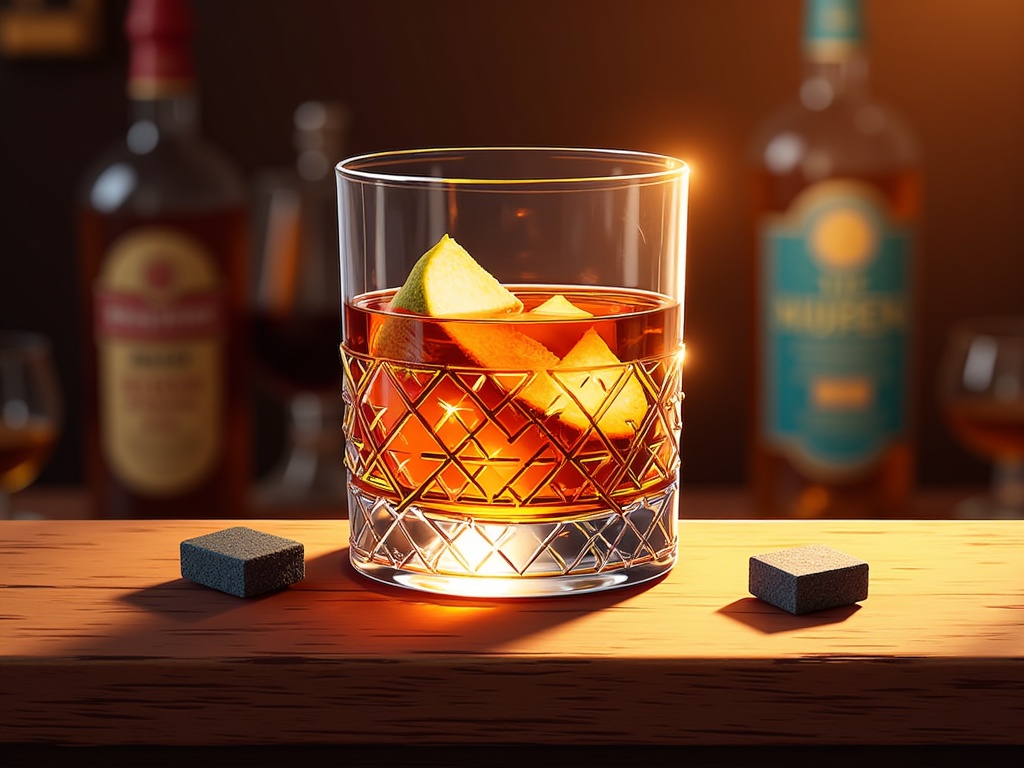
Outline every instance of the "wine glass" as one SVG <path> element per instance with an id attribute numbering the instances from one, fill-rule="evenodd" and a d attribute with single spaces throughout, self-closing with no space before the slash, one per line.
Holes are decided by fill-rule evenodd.
<path id="1" fill-rule="evenodd" d="M 62 402 L 57 377 L 55 373 L 48 339 L 38 334 L 13 331 L 0 331 L 0 519 L 32 518 L 37 515 L 21 512 L 13 514 L 9 497 L 34 482 L 53 449 L 60 429 L 62 414 Z"/>
<path id="2" fill-rule="evenodd" d="M 260 382 L 286 405 L 286 443 L 278 462 L 257 487 L 257 498 L 269 505 L 294 503 L 338 506 L 346 497 L 341 424 L 341 385 L 338 258 L 336 224 L 336 198 L 333 165 L 340 158 L 348 111 L 340 104 L 313 101 L 301 104 L 294 113 L 296 166 L 262 172 L 256 182 L 255 282 L 252 301 L 252 326 L 255 363 Z"/>
<path id="3" fill-rule="evenodd" d="M 959 324 L 950 332 L 940 370 L 940 404 L 952 432 L 963 445 L 979 456 L 994 463 L 989 495 L 969 499 L 958 505 L 954 515 L 963 518 L 1003 519 L 1024 518 L 1024 316 L 1003 316 L 972 319 Z"/>

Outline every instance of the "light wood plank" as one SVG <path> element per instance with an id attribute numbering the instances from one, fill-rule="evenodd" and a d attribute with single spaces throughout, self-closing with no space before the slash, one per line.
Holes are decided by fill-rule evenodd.
<path id="1" fill-rule="evenodd" d="M 181 580 L 177 548 L 181 540 L 232 525 L 238 521 L 29 521 L 0 523 L 0 711 L 0 741 L 110 744 L 347 743 L 393 741 L 630 742 L 683 744 L 1020 742 L 1024 713 L 1024 526 L 1015 521 L 681 521 L 681 563 L 655 585 L 571 598 L 497 601 L 440 598 L 374 585 L 346 565 L 346 522 L 260 519 L 247 525 L 305 543 L 307 579 L 279 593 L 245 601 Z M 870 596 L 861 606 L 794 617 L 757 601 L 746 591 L 747 559 L 755 554 L 819 541 L 867 561 L 871 569 Z"/>

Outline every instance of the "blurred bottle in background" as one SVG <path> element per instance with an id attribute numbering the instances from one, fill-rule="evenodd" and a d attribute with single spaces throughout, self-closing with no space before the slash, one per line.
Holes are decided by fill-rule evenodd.
<path id="1" fill-rule="evenodd" d="M 269 505 L 296 503 L 337 507 L 345 501 L 345 473 L 343 460 L 340 343 L 340 294 L 334 165 L 343 158 L 349 120 L 347 109 L 338 103 L 311 101 L 301 104 L 294 113 L 294 145 L 296 160 L 294 167 L 266 170 L 257 177 L 254 203 L 255 249 L 254 285 L 251 299 L 253 351 L 258 379 L 274 397 L 285 403 L 287 423 L 283 450 L 279 460 L 257 487 L 257 501 Z"/>
<path id="2" fill-rule="evenodd" d="M 97 515 L 120 518 L 195 517 L 236 517 L 246 515 L 250 460 L 246 303 L 248 258 L 247 189 L 243 178 L 221 151 L 201 137 L 191 54 L 193 19 L 187 0 L 131 0 L 125 26 L 131 49 L 128 89 L 133 118 L 125 139 L 101 157 L 83 185 L 78 228 L 84 319 L 87 468 Z"/>
<path id="3" fill-rule="evenodd" d="M 804 38 L 805 75 L 797 101 L 767 121 L 755 138 L 755 386 L 751 474 L 758 514 L 768 517 L 893 517 L 905 512 L 915 480 L 911 391 L 915 223 L 920 214 L 922 182 L 916 141 L 897 116 L 872 100 L 868 86 L 860 0 L 806 0 Z"/>

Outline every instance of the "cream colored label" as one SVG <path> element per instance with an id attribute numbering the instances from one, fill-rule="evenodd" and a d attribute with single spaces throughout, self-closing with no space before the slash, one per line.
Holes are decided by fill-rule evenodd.
<path id="1" fill-rule="evenodd" d="M 188 491 L 210 474 L 221 451 L 224 378 L 225 310 L 221 283 L 213 259 L 204 246 L 180 231 L 164 227 L 145 227 L 133 230 L 113 244 L 95 287 L 96 327 L 100 403 L 101 447 L 113 472 L 130 490 L 154 496 L 168 496 Z"/>

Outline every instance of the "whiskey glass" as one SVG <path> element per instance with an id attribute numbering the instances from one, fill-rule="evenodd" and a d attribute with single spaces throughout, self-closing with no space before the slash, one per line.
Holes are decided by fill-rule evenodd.
<path id="1" fill-rule="evenodd" d="M 665 574 L 676 561 L 681 419 L 686 216 L 688 168 L 678 159 L 647 153 L 600 149 L 504 147 L 393 151 L 350 158 L 337 165 L 341 264 L 343 393 L 351 563 L 358 572 L 381 582 L 442 594 L 494 597 L 568 595 L 636 584 Z M 391 307 L 419 258 L 448 235 L 522 304 L 518 313 L 427 316 Z M 450 290 L 472 304 L 476 290 L 471 280 L 459 289 L 424 282 L 422 292 Z"/>
<path id="2" fill-rule="evenodd" d="M 51 453 L 59 435 L 62 417 L 62 398 L 52 359 L 50 342 L 44 335 L 15 331 L 0 331 L 0 519 L 14 519 L 36 516 L 30 513 L 11 511 L 11 496 L 34 482 Z"/>
<path id="3" fill-rule="evenodd" d="M 955 326 L 949 334 L 941 363 L 939 401 L 950 429 L 959 442 L 975 454 L 993 463 L 990 487 L 987 495 L 966 499 L 953 510 L 956 517 L 984 519 L 1024 519 L 1024 316 L 1000 316 L 967 320 Z"/>

